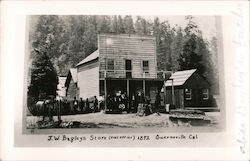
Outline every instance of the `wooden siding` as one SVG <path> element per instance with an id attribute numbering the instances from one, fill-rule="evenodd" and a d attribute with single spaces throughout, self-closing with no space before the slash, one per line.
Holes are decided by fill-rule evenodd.
<path id="1" fill-rule="evenodd" d="M 66 95 L 68 100 L 74 100 L 74 97 L 77 97 L 77 84 L 75 83 L 74 82 L 72 78 L 71 79 L 71 80 L 68 87 L 66 93 L 67 91 Z"/>
<path id="2" fill-rule="evenodd" d="M 181 86 L 176 86 L 174 87 L 175 95 L 175 105 L 178 107 L 207 107 L 212 106 L 211 102 L 211 98 L 210 96 L 208 100 L 204 100 L 203 98 L 202 91 L 204 89 L 209 89 L 210 92 L 210 85 L 203 77 L 196 73 L 193 74 L 193 75 L 189 77 L 187 81 Z M 167 87 L 166 96 L 166 103 L 172 103 L 172 91 L 171 87 Z M 185 89 L 191 89 L 192 91 L 192 96 L 191 100 L 187 100 L 186 97 L 185 93 Z"/>
<path id="3" fill-rule="evenodd" d="M 195 73 L 184 83 L 184 87 L 186 88 L 195 89 L 210 89 L 210 85 L 207 80 L 198 74 L 196 73 Z"/>
<path id="4" fill-rule="evenodd" d="M 131 60 L 132 68 L 132 78 L 143 78 L 142 60 L 145 60 L 149 62 L 149 73 L 146 78 L 156 78 L 156 51 L 155 38 L 153 37 L 130 36 L 126 35 L 107 35 L 101 34 L 98 38 L 99 57 L 100 65 L 100 71 L 104 71 L 106 68 L 106 63 L 107 59 L 114 59 L 114 71 L 108 72 L 107 76 L 115 78 L 125 78 L 126 74 L 125 71 L 125 63 L 126 59 Z"/>
<path id="5" fill-rule="evenodd" d="M 175 103 L 174 103 L 176 106 L 181 108 L 185 106 L 184 103 L 184 95 L 183 91 L 184 93 L 183 89 L 176 89 L 175 87 L 174 92 L 174 96 L 175 94 L 174 100 L 175 98 Z M 166 104 L 172 104 L 172 89 L 167 89 L 166 92 Z"/>
<path id="6" fill-rule="evenodd" d="M 79 98 L 83 98 L 84 99 L 89 98 L 95 96 L 99 96 L 99 64 L 97 60 L 93 62 L 85 65 L 82 65 L 77 68 L 78 78 Z"/>

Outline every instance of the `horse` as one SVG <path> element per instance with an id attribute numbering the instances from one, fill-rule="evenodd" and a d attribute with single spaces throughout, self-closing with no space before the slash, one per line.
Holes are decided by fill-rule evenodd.
<path id="1" fill-rule="evenodd" d="M 48 105 L 49 105 L 51 101 L 50 100 L 46 100 L 44 101 L 39 101 L 35 104 L 36 114 L 38 116 L 40 116 L 48 114 Z"/>

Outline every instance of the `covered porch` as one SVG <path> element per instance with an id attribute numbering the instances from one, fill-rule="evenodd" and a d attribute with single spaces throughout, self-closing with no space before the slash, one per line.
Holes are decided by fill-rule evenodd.
<path id="1" fill-rule="evenodd" d="M 119 94 L 126 94 L 127 96 L 127 108 L 130 109 L 136 108 L 134 104 L 134 102 L 138 93 L 143 93 L 145 99 L 150 100 L 150 104 L 155 102 L 156 94 L 161 91 L 161 89 L 164 83 L 164 79 L 160 79 L 140 78 L 102 78 L 104 79 L 100 79 L 100 95 L 104 96 L 106 98 L 119 96 Z M 105 111 L 110 110 L 108 103 L 108 101 L 105 101 Z"/>

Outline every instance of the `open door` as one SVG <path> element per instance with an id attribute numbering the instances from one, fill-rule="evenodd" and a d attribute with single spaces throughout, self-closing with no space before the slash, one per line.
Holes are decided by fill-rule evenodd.
<path id="1" fill-rule="evenodd" d="M 180 108 L 184 108 L 184 90 L 182 89 L 180 90 L 178 91 L 180 91 L 179 93 L 180 97 L 179 95 L 180 99 Z"/>

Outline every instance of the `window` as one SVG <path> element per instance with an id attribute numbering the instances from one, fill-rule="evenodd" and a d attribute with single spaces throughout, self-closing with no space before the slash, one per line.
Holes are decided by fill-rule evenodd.
<path id="1" fill-rule="evenodd" d="M 203 89 L 203 94 L 202 92 L 203 96 L 203 100 L 208 100 L 209 98 L 209 90 L 207 89 Z"/>
<path id="2" fill-rule="evenodd" d="M 187 100 L 191 100 L 192 98 L 192 90 L 190 89 L 185 89 L 185 99 Z"/>
<path id="3" fill-rule="evenodd" d="M 114 59 L 107 59 L 107 70 L 112 71 L 114 70 Z"/>
<path id="4" fill-rule="evenodd" d="M 143 71 L 148 71 L 149 69 L 149 62 L 147 61 L 143 61 Z"/>

